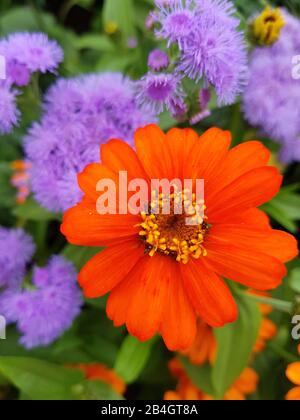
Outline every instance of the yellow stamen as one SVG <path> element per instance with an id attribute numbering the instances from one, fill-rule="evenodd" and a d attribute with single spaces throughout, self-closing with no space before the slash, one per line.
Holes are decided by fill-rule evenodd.
<path id="1" fill-rule="evenodd" d="M 159 194 L 155 191 L 152 192 L 152 200 L 149 206 L 149 215 L 145 212 L 141 213 L 142 222 L 138 226 L 143 229 L 138 234 L 145 243 L 147 253 L 151 258 L 158 253 L 170 256 L 180 263 L 187 264 L 191 258 L 198 259 L 202 256 L 207 256 L 207 252 L 203 245 L 208 226 L 204 221 L 208 218 L 203 214 L 205 206 L 203 200 L 196 201 L 196 195 L 187 190 L 180 192 L 174 188 L 174 192 L 167 196 L 161 193 Z M 181 205 L 181 209 L 188 208 L 191 214 L 176 214 L 177 205 Z M 166 203 L 169 205 L 171 214 L 164 215 L 163 210 Z M 157 214 L 150 213 L 153 208 L 158 210 Z M 186 224 L 187 217 L 193 224 Z M 192 201 L 189 200 L 192 195 Z M 159 200 L 156 199 L 159 195 Z"/>

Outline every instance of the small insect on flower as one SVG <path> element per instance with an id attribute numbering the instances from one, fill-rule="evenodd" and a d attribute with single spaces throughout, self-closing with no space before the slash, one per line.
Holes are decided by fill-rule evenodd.
<path id="1" fill-rule="evenodd" d="M 173 129 L 165 134 L 155 125 L 150 125 L 135 131 L 135 150 L 123 141 L 115 139 L 101 146 L 101 163 L 91 164 L 78 176 L 79 184 L 85 196 L 79 204 L 66 212 L 61 230 L 71 244 L 89 246 L 106 246 L 105 250 L 94 257 L 80 272 L 79 281 L 87 298 L 97 298 L 110 292 L 107 304 L 107 314 L 116 326 L 126 325 L 130 333 L 144 342 L 159 332 L 170 350 L 184 350 L 193 344 L 196 336 L 198 317 L 212 327 L 220 327 L 236 320 L 238 312 L 236 303 L 223 277 L 257 290 L 269 290 L 278 287 L 286 275 L 285 263 L 298 255 L 297 242 L 293 236 L 283 232 L 271 229 L 268 219 L 262 211 L 256 208 L 277 195 L 283 179 L 276 168 L 268 166 L 270 152 L 260 143 L 256 141 L 243 143 L 230 150 L 231 134 L 216 128 L 210 129 L 200 137 L 191 129 Z M 175 211 L 178 200 L 177 194 L 170 194 L 170 211 L 166 214 L 160 210 L 165 197 L 159 196 L 157 211 L 152 211 L 152 194 L 146 198 L 147 211 L 139 214 L 98 214 L 96 207 L 101 192 L 95 190 L 100 179 L 110 179 L 119 189 L 119 171 L 126 171 L 130 180 L 140 179 L 151 185 L 151 180 L 192 180 L 192 184 L 198 180 L 204 180 L 205 190 L 205 203 L 200 205 L 195 202 L 195 191 L 191 191 L 191 208 L 201 207 L 205 213 L 200 216 L 195 211 L 188 214 L 195 219 L 193 224 L 186 224 L 186 214 L 179 214 Z"/>

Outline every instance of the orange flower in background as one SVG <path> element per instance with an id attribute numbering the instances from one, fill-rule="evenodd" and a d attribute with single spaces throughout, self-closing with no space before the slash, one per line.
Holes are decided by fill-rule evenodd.
<path id="1" fill-rule="evenodd" d="M 112 370 L 101 364 L 95 364 L 82 364 L 71 366 L 74 368 L 81 370 L 84 374 L 86 379 L 91 380 L 97 380 L 105 383 L 111 386 L 118 394 L 123 395 L 126 390 L 126 386 L 123 380 Z"/>
<path id="2" fill-rule="evenodd" d="M 216 355 L 217 347 L 217 342 L 214 335 L 213 328 L 208 325 L 201 320 L 198 320 L 197 331 L 196 339 L 195 340 L 191 347 L 186 350 L 181 352 L 184 355 L 188 357 L 191 362 L 196 365 L 202 365 L 208 362 L 211 364 L 213 364 Z"/>
<path id="3" fill-rule="evenodd" d="M 286 396 L 286 400 L 294 400 L 300 401 L 300 361 L 296 362 L 289 365 L 286 371 L 286 375 L 289 380 L 294 384 L 297 386 L 293 388 L 288 392 Z M 300 345 L 299 343 L 298 349 L 299 357 L 300 355 Z"/>
<path id="4" fill-rule="evenodd" d="M 24 204 L 26 200 L 30 193 L 30 174 L 29 172 L 32 166 L 29 162 L 27 162 L 20 160 L 18 160 L 11 163 L 11 169 L 13 170 L 13 174 L 11 178 L 11 185 L 17 189 L 17 204 Z"/>
<path id="5" fill-rule="evenodd" d="M 268 290 L 278 287 L 286 274 L 284 263 L 294 258 L 298 253 L 296 241 L 292 236 L 284 232 L 272 230 L 265 214 L 256 208 L 274 197 L 279 190 L 282 178 L 277 169 L 267 166 L 271 153 L 260 143 L 255 141 L 244 143 L 230 150 L 231 134 L 214 127 L 200 137 L 190 129 L 173 129 L 165 134 L 154 124 L 136 131 L 135 137 L 135 150 L 121 140 L 112 140 L 101 147 L 101 163 L 88 165 L 78 178 L 84 196 L 83 201 L 67 212 L 64 217 L 62 232 L 72 244 L 87 246 L 107 246 L 105 250 L 94 257 L 82 270 L 78 280 L 87 298 L 96 298 L 111 292 L 107 304 L 107 314 L 116 326 L 126 325 L 130 333 L 144 342 L 159 332 L 170 350 L 185 350 L 194 342 L 197 330 L 197 316 L 212 327 L 220 327 L 237 319 L 237 306 L 223 277 L 259 290 Z M 128 171 L 128 181 L 138 178 L 150 183 L 150 179 L 205 179 L 205 217 L 195 226 L 186 226 L 184 215 L 143 213 L 139 215 L 98 215 L 95 205 L 100 194 L 96 190 L 97 181 L 107 177 L 118 185 L 120 171 Z M 149 198 L 149 210 L 152 203 Z"/>
<path id="6" fill-rule="evenodd" d="M 164 400 L 212 400 L 212 397 L 204 393 L 194 385 L 187 375 L 181 362 L 177 358 L 170 360 L 169 367 L 170 371 L 174 377 L 178 380 L 176 391 L 167 391 L 164 396 Z M 259 378 L 256 372 L 250 368 L 246 368 L 230 389 L 226 393 L 223 399 L 226 400 L 245 400 L 249 395 L 253 394 L 256 390 L 259 382 Z"/>
<path id="7" fill-rule="evenodd" d="M 198 320 L 196 338 L 191 347 L 181 353 L 189 358 L 190 362 L 195 365 L 202 365 L 208 362 L 213 365 L 216 357 L 217 349 L 217 343 L 212 327 L 200 320 Z M 263 316 L 260 327 L 256 343 L 253 349 L 253 353 L 260 353 L 265 349 L 267 342 L 273 339 L 277 333 L 277 326 L 266 316 L 272 312 L 272 306 L 265 304 L 259 304 L 260 310 Z M 251 290 L 252 294 L 267 296 L 271 296 L 266 293 L 259 293 Z"/>

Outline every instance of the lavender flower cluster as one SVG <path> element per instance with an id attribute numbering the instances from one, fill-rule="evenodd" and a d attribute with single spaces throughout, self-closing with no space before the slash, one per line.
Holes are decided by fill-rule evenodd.
<path id="1" fill-rule="evenodd" d="M 141 80 L 138 85 L 138 99 L 143 107 L 161 113 L 165 107 L 174 115 L 179 116 L 186 113 L 185 93 L 182 87 L 182 80 L 186 77 L 197 83 L 201 82 L 201 86 L 206 89 L 211 86 L 215 89 L 220 105 L 232 104 L 241 92 L 247 78 L 247 60 L 246 47 L 243 35 L 238 29 L 241 20 L 235 17 L 236 11 L 232 2 L 227 0 L 156 0 L 157 9 L 150 17 L 147 22 L 148 26 L 158 26 L 155 32 L 157 38 L 166 40 L 168 48 L 176 46 L 178 53 L 175 60 L 171 61 L 172 72 L 160 72 L 168 67 L 170 60 L 163 51 L 154 51 L 150 54 L 148 62 L 149 72 Z M 206 109 L 200 109 L 203 113 Z"/>
<path id="2" fill-rule="evenodd" d="M 279 142 L 282 146 L 280 158 L 283 162 L 287 163 L 300 160 L 300 109 L 299 105 L 300 91 L 300 85 L 299 80 L 295 80 L 292 75 L 292 64 L 294 56 L 299 55 L 300 49 L 300 20 L 294 17 L 284 10 L 282 10 L 285 23 L 278 41 L 269 47 L 259 48 L 255 48 L 251 55 L 250 66 L 250 75 L 249 82 L 245 90 L 243 97 L 243 107 L 247 119 L 252 125 L 260 128 L 262 133 Z"/>
<path id="3" fill-rule="evenodd" d="M 46 267 L 42 268 L 35 267 L 33 272 L 31 289 L 23 289 L 23 281 L 26 274 L 26 266 L 30 261 L 33 255 L 35 247 L 30 236 L 20 229 L 14 230 L 0 227 L 0 262 L 2 267 L 0 281 L 0 314 L 5 316 L 8 323 L 16 323 L 21 335 L 20 343 L 28 349 L 40 346 L 45 346 L 51 343 L 63 334 L 72 324 L 77 315 L 79 315 L 82 304 L 81 294 L 76 284 L 77 274 L 73 265 L 60 256 L 53 256 Z"/>
<path id="4" fill-rule="evenodd" d="M 59 45 L 54 41 L 48 39 L 47 35 L 40 33 L 28 33 L 15 33 L 8 36 L 7 38 L 0 40 L 0 55 L 4 57 L 5 73 L 5 80 L 0 80 L 0 134 L 10 133 L 17 124 L 20 117 L 20 112 L 17 106 L 17 97 L 20 93 L 18 88 L 24 87 L 29 84 L 31 75 L 36 72 L 46 73 L 47 71 L 54 72 L 59 64 L 63 59 L 63 52 Z"/>
<path id="5" fill-rule="evenodd" d="M 137 106 L 134 94 L 133 81 L 119 73 L 104 73 L 87 75 L 71 79 L 59 79 L 46 95 L 44 106 L 44 114 L 40 123 L 34 124 L 25 140 L 25 146 L 27 157 L 32 166 L 31 176 L 32 182 L 32 189 L 38 202 L 43 206 L 51 211 L 64 211 L 77 203 L 81 198 L 81 192 L 77 183 L 77 175 L 88 164 L 99 160 L 99 145 L 114 137 L 121 138 L 132 144 L 134 131 L 138 128 L 152 122 L 156 122 L 156 117 L 150 112 L 144 112 Z"/>

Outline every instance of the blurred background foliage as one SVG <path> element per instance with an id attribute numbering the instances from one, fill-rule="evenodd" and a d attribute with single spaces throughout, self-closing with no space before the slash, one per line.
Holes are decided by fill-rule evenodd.
<path id="1" fill-rule="evenodd" d="M 18 345 L 18 335 L 13 326 L 9 328 L 7 340 L 0 342 L 0 398 L 43 399 L 109 399 L 118 397 L 108 386 L 83 380 L 82 374 L 64 368 L 67 364 L 99 362 L 115 369 L 128 385 L 127 399 L 161 399 L 166 389 L 173 389 L 175 384 L 167 369 L 167 362 L 172 356 L 158 338 L 142 344 L 126 334 L 125 328 L 115 329 L 105 315 L 105 298 L 93 301 L 87 301 L 84 310 L 70 331 L 48 348 L 27 351 Z M 17 31 L 42 31 L 58 41 L 65 51 L 65 59 L 59 71 L 60 75 L 67 77 L 89 72 L 121 71 L 137 79 L 147 71 L 147 57 L 150 50 L 158 44 L 152 34 L 145 29 L 144 22 L 154 3 L 150 0 L 30 0 L 26 1 L 0 0 L 0 36 Z M 61 253 L 75 264 L 78 270 L 97 251 L 68 245 L 59 233 L 60 215 L 44 211 L 31 197 L 22 207 L 15 204 L 15 190 L 10 185 L 11 170 L 9 163 L 22 157 L 21 139 L 29 125 L 40 116 L 39 96 L 42 92 L 35 92 L 34 80 L 19 100 L 22 111 L 22 124 L 13 133 L 0 139 L 0 225 L 25 227 L 33 236 L 37 244 L 36 264 L 44 264 L 53 253 Z M 237 323 L 219 330 L 216 337 L 223 354 L 208 375 L 208 366 L 191 368 L 186 360 L 184 362 L 193 379 L 202 389 L 221 397 L 232 382 L 241 372 L 247 363 L 257 335 L 260 317 L 257 303 L 240 297 L 240 318 Z M 253 363 L 261 379 L 257 393 L 253 398 L 281 400 L 290 386 L 284 375 L 286 364 L 294 360 L 295 344 L 290 337 L 291 314 L 275 311 L 271 318 L 279 327 L 279 335 Z M 285 174 L 285 184 L 280 194 L 264 208 L 272 218 L 274 226 L 286 229 L 295 235 L 299 235 L 300 203 L 300 165 L 296 164 L 282 169 Z M 245 122 L 238 105 L 213 110 L 212 115 L 199 126 L 199 132 L 212 125 L 232 130 L 235 144 L 256 137 L 256 132 Z M 288 281 L 276 291 L 274 296 L 290 302 L 300 290 L 300 260 L 296 260 L 290 266 Z M 262 0 L 235 0 L 236 4 L 245 29 L 250 16 L 261 10 L 266 2 Z M 287 6 L 293 14 L 300 14 L 299 0 L 271 1 L 275 5 Z M 55 79 L 55 75 L 44 75 L 39 82 L 43 92 Z M 167 115 L 161 118 L 161 126 L 166 129 L 176 124 Z M 274 153 L 274 163 L 278 146 L 268 138 L 262 139 Z"/>

